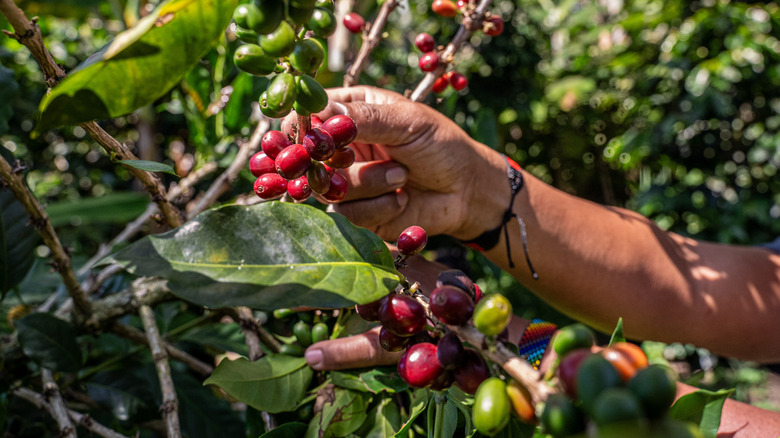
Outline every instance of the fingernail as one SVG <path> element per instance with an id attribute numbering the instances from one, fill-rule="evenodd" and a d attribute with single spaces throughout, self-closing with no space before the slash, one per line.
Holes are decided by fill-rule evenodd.
<path id="1" fill-rule="evenodd" d="M 407 174 L 406 170 L 401 167 L 394 167 L 386 172 L 386 183 L 392 186 L 402 185 L 406 182 Z"/>
<path id="2" fill-rule="evenodd" d="M 322 370 L 322 365 L 323 355 L 321 350 L 317 349 L 310 349 L 305 351 L 305 359 L 310 367 L 317 370 Z"/>
<path id="3" fill-rule="evenodd" d="M 336 108 L 338 113 L 345 115 L 348 115 L 348 110 L 346 106 L 339 102 L 332 102 L 332 105 Z"/>

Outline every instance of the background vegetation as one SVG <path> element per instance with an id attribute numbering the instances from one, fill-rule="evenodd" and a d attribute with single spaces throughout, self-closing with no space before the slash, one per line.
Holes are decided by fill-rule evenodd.
<path id="1" fill-rule="evenodd" d="M 475 36 L 459 54 L 455 65 L 470 78 L 470 87 L 459 94 L 451 90 L 430 103 L 456 121 L 475 138 L 507 154 L 539 178 L 570 193 L 605 204 L 625 206 L 652 218 L 663 228 L 699 239 L 753 245 L 780 237 L 780 7 L 777 3 L 661 0 L 632 1 L 496 0 L 494 5 L 508 24 L 500 37 Z M 33 134 L 38 105 L 46 90 L 44 78 L 29 52 L 12 39 L 0 35 L 0 149 L 25 163 L 28 185 L 46 208 L 65 246 L 70 248 L 76 269 L 147 207 L 148 198 L 139 185 L 77 126 Z M 211 162 L 226 168 L 258 119 L 251 108 L 265 79 L 239 75 L 231 60 L 237 43 L 229 33 L 172 91 L 156 103 L 121 118 L 100 122 L 114 137 L 134 148 L 141 159 L 169 163 L 181 178 Z M 99 403 L 94 415 L 131 433 L 153 417 L 156 384 L 138 385 L 154 376 L 150 356 L 111 334 L 81 342 L 87 365 L 72 383 Z M 49 50 L 68 72 L 158 3 L 139 0 L 17 1 L 29 16 L 37 15 Z M 455 32 L 455 23 L 430 17 L 427 2 L 412 0 L 392 14 L 385 40 L 376 51 L 361 81 L 403 92 L 422 78 L 412 40 L 418 32 L 428 31 L 442 44 Z M 647 345 L 647 349 L 687 366 L 690 378 L 709 387 L 737 387 L 736 397 L 775 409 L 780 405 L 767 394 L 767 383 L 777 378 L 752 364 L 724 361 L 692 346 Z M 157 308 L 161 329 L 181 346 L 204 358 L 223 350 L 245 352 L 237 324 L 191 324 L 202 312 L 177 301 Z M 511 296 L 520 314 L 564 323 L 568 321 L 475 253 L 466 252 L 446 238 L 437 238 L 429 255 L 468 269 L 484 289 Z M 209 431 L 235 430 L 242 421 L 224 400 L 200 388 L 200 381 L 180 368 L 177 386 L 192 396 L 181 411 L 189 436 L 209 436 Z M 36 306 L 56 292 L 62 301 L 67 296 L 56 275 L 48 271 L 46 246 L 38 246 L 32 268 L 23 282 L 0 302 L 4 315 L 21 304 Z M 52 426 L 36 409 L 0 394 L 0 421 L 9 436 L 43 436 Z M 0 367 L 0 393 L 5 393 L 23 374 L 37 372 L 33 363 L 13 364 L 7 357 Z M 221 201 L 227 203 L 251 193 L 252 177 L 246 169 Z M 106 295 L 126 287 L 130 279 L 118 274 L 99 291 Z M 326 86 L 342 83 L 337 63 L 332 72 L 318 77 Z M 370 17 L 378 5 L 360 1 L 354 8 Z M 204 427 L 200 406 L 208 406 L 210 419 L 225 414 Z M 3 334 L 13 332 L 10 320 L 0 323 Z M 146 233 L 164 231 L 163 225 L 150 224 Z M 120 403 L 117 394 L 101 386 L 127 391 Z M 256 419 L 244 418 L 250 433 Z M 11 29 L 0 16 L 0 29 Z M 179 179 L 165 174 L 168 184 Z M 145 435 L 154 427 L 140 427 Z"/>

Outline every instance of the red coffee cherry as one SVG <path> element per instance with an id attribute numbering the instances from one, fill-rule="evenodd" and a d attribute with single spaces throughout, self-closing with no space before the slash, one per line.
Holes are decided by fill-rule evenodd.
<path id="1" fill-rule="evenodd" d="M 438 344 L 437 357 L 440 364 L 446 369 L 455 370 L 465 359 L 465 351 L 462 342 L 454 332 L 449 331 L 441 338 Z"/>
<path id="2" fill-rule="evenodd" d="M 454 70 L 449 77 L 449 82 L 455 90 L 460 91 L 468 86 L 468 79 L 462 74 Z"/>
<path id="3" fill-rule="evenodd" d="M 443 370 L 436 358 L 436 345 L 428 343 L 419 343 L 408 348 L 399 361 L 398 366 L 398 370 L 399 374 L 404 381 L 411 386 L 417 388 L 423 388 L 429 386 L 441 374 Z"/>
<path id="4" fill-rule="evenodd" d="M 430 295 L 430 309 L 433 314 L 445 324 L 454 325 L 461 325 L 467 323 L 472 316 L 474 309 L 474 305 L 472 300 L 465 291 L 456 287 L 447 285 L 436 288 Z"/>
<path id="5" fill-rule="evenodd" d="M 268 173 L 258 177 L 254 184 L 254 191 L 261 199 L 272 199 L 283 195 L 287 189 L 287 180 L 275 173 Z"/>
<path id="6" fill-rule="evenodd" d="M 323 123 L 323 122 L 320 118 L 315 115 L 311 115 L 313 116 L 310 116 L 311 123 L 311 127 L 314 128 L 321 128 L 321 126 Z"/>
<path id="7" fill-rule="evenodd" d="M 433 51 L 435 47 L 435 40 L 430 34 L 426 33 L 421 33 L 416 36 L 415 41 L 415 45 L 420 51 L 424 53 Z"/>
<path id="8" fill-rule="evenodd" d="M 431 90 L 435 93 L 441 93 L 446 90 L 449 84 L 449 82 L 446 78 L 442 77 L 440 77 L 435 80 Z"/>
<path id="9" fill-rule="evenodd" d="M 379 310 L 384 303 L 389 298 L 390 294 L 378 300 L 368 303 L 360 305 L 356 305 L 355 309 L 359 316 L 365 320 L 371 322 L 375 322 L 379 321 Z"/>
<path id="10" fill-rule="evenodd" d="M 348 147 L 338 149 L 337 148 L 335 152 L 325 163 L 334 168 L 347 168 L 354 164 L 356 157 L 354 150 Z"/>
<path id="11" fill-rule="evenodd" d="M 330 177 L 330 185 L 328 191 L 322 194 L 322 195 L 327 201 L 332 202 L 338 202 L 345 198 L 348 188 L 348 183 L 345 177 L 338 173 L 334 173 Z"/>
<path id="12" fill-rule="evenodd" d="M 357 34 L 361 33 L 365 23 L 364 19 L 358 14 L 352 11 L 343 18 L 343 23 L 348 30 L 353 33 Z"/>
<path id="13" fill-rule="evenodd" d="M 456 4 L 450 0 L 434 0 L 431 7 L 433 12 L 441 16 L 446 17 L 453 17 L 457 15 L 458 11 Z"/>
<path id="14" fill-rule="evenodd" d="M 394 333 L 400 336 L 411 336 L 423 330 L 426 324 L 426 319 L 425 312 L 421 304 L 411 297 L 407 295 L 393 294 L 384 302 L 379 311 L 379 319 L 383 326 Z"/>
<path id="15" fill-rule="evenodd" d="M 498 36 L 503 32 L 504 28 L 504 22 L 502 18 L 496 15 L 492 15 L 483 21 L 483 33 L 492 36 Z"/>
<path id="16" fill-rule="evenodd" d="M 590 353 L 590 349 L 586 348 L 580 348 L 572 351 L 565 355 L 561 360 L 556 372 L 564 390 L 571 398 L 576 398 L 577 388 L 577 372 L 581 363 Z"/>
<path id="17" fill-rule="evenodd" d="M 419 66 L 421 70 L 425 72 L 429 72 L 433 71 L 437 68 L 439 64 L 439 60 L 438 55 L 434 52 L 427 52 L 422 55 L 419 60 Z"/>
<path id="18" fill-rule="evenodd" d="M 303 145 L 307 152 L 313 160 L 322 161 L 329 159 L 335 151 L 335 144 L 333 138 L 326 132 L 318 128 L 313 128 L 306 133 L 303 141 Z"/>
<path id="19" fill-rule="evenodd" d="M 287 185 L 287 191 L 290 196 L 297 201 L 304 201 L 311 195 L 312 191 L 308 184 L 307 177 L 304 175 L 290 181 Z"/>
<path id="20" fill-rule="evenodd" d="M 397 242 L 397 246 L 400 253 L 406 256 L 410 256 L 418 253 L 422 251 L 427 243 L 427 234 L 423 228 L 415 225 L 407 228 L 400 234 Z"/>
<path id="21" fill-rule="evenodd" d="M 269 173 L 274 173 L 276 172 L 274 160 L 269 157 L 263 152 L 258 152 L 252 156 L 249 162 L 250 171 L 254 177 L 258 177 L 264 174 Z"/>
<path id="22" fill-rule="evenodd" d="M 353 120 L 349 116 L 343 115 L 336 115 L 328 119 L 322 124 L 321 129 L 331 135 L 334 141 L 336 148 L 341 148 L 346 146 L 356 138 L 357 134 L 357 128 Z"/>
<path id="23" fill-rule="evenodd" d="M 281 151 L 292 144 L 286 135 L 280 131 L 272 130 L 264 134 L 261 140 L 261 148 L 271 159 L 275 159 Z"/>
<path id="24" fill-rule="evenodd" d="M 330 176 L 325 165 L 317 161 L 313 161 L 306 173 L 310 188 L 316 193 L 323 194 L 327 193 L 330 187 Z"/>
<path id="25" fill-rule="evenodd" d="M 477 286 L 464 272 L 457 269 L 451 269 L 440 272 L 437 278 L 436 284 L 436 288 L 446 285 L 454 286 L 464 291 L 476 302 L 477 298 Z"/>
<path id="26" fill-rule="evenodd" d="M 291 180 L 300 177 L 306 172 L 311 164 L 311 158 L 303 145 L 299 144 L 293 144 L 284 149 L 275 159 L 276 169 L 277 173 L 286 179 Z"/>
<path id="27" fill-rule="evenodd" d="M 379 340 L 380 344 L 384 350 L 391 352 L 401 351 L 409 345 L 413 338 L 414 337 L 405 337 L 399 336 L 389 330 L 385 327 L 381 327 L 379 334 Z"/>
<path id="28" fill-rule="evenodd" d="M 481 354 L 473 348 L 466 348 L 464 352 L 464 358 L 460 366 L 456 368 L 453 372 L 455 379 L 455 384 L 465 392 L 470 394 L 474 394 L 482 382 L 490 376 L 490 371 L 487 364 Z"/>

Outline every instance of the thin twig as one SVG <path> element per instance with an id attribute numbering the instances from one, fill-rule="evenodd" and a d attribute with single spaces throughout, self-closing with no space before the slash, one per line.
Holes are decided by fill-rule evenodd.
<path id="1" fill-rule="evenodd" d="M 67 289 L 69 294 L 73 299 L 79 311 L 86 315 L 91 311 L 91 305 L 73 270 L 70 256 L 61 243 L 44 209 L 27 187 L 21 172 L 21 168 L 17 162 L 15 167 L 11 166 L 4 158 L 0 157 L 0 180 L 9 187 L 30 217 L 30 222 L 42 236 L 44 242 L 51 252 L 52 264 L 53 269 L 59 272 Z"/>
<path id="2" fill-rule="evenodd" d="M 454 56 L 457 51 L 470 37 L 474 30 L 480 29 L 486 13 L 493 0 L 481 0 L 476 9 L 472 12 L 464 14 L 462 23 L 455 35 L 451 41 L 439 56 L 440 61 L 438 66 L 433 72 L 428 72 L 420 82 L 412 93 L 410 99 L 414 102 L 420 102 L 429 94 L 436 79 L 440 77 L 445 71 L 448 65 L 454 60 Z"/>
<path id="3" fill-rule="evenodd" d="M 97 422 L 88 415 L 80 413 L 71 409 L 67 409 L 67 414 L 73 421 L 96 435 L 106 438 L 130 438 L 125 435 L 119 433 Z M 51 404 L 45 401 L 42 395 L 32 390 L 23 387 L 12 390 L 12 394 L 31 403 L 40 409 L 45 409 L 51 413 L 52 408 Z"/>
<path id="4" fill-rule="evenodd" d="M 209 376 L 213 373 L 214 367 L 179 349 L 167 342 L 163 342 L 165 348 L 170 358 L 177 360 L 181 362 L 200 375 L 205 377 Z M 142 331 L 118 322 L 114 322 L 108 329 L 112 332 L 135 343 L 149 346 L 149 341 Z"/>
<path id="5" fill-rule="evenodd" d="M 248 307 L 243 307 L 243 306 L 236 309 L 240 319 L 240 325 L 244 333 L 246 342 L 248 349 L 250 361 L 255 361 L 261 358 L 264 354 L 259 336 L 256 329 L 257 325 L 254 324 L 252 312 Z"/>
<path id="6" fill-rule="evenodd" d="M 59 388 L 53 378 L 51 371 L 46 368 L 42 368 L 41 373 L 43 388 L 43 394 L 50 407 L 49 411 L 57 423 L 60 429 L 59 437 L 72 438 L 77 438 L 76 430 L 72 423 L 60 393 Z"/>
<path id="7" fill-rule="evenodd" d="M 344 77 L 343 82 L 344 87 L 353 86 L 358 80 L 363 70 L 371 52 L 378 45 L 382 38 L 382 32 L 386 24 L 390 14 L 398 4 L 398 0 L 387 0 L 382 6 L 376 18 L 370 27 L 368 34 L 363 33 L 363 41 L 357 56 Z"/>
<path id="8" fill-rule="evenodd" d="M 188 217 L 193 217 L 206 209 L 216 202 L 231 186 L 254 153 L 259 149 L 262 137 L 270 128 L 270 119 L 262 118 L 258 124 L 249 140 L 241 145 L 235 158 L 229 167 L 219 176 L 206 193 L 188 213 Z"/>
<path id="9" fill-rule="evenodd" d="M 168 358 L 168 353 L 160 336 L 156 321 L 156 317 L 153 309 L 148 305 L 140 305 L 139 312 L 155 365 L 159 380 L 162 396 L 162 402 L 160 408 L 162 415 L 166 425 L 166 436 L 169 438 L 181 438 L 181 431 L 178 414 L 178 404 L 176 392 L 172 378 L 170 364 Z M 145 293 L 143 287 L 135 287 L 136 297 L 141 299 Z"/>
<path id="10" fill-rule="evenodd" d="M 274 353 L 279 353 L 281 345 L 270 333 L 263 328 L 259 321 L 251 315 L 251 311 L 248 315 L 245 311 L 234 308 L 227 308 L 223 311 L 235 321 L 238 322 L 245 331 L 250 330 L 254 332 L 263 345 Z M 250 357 L 252 354 L 250 350 Z"/>
<path id="11" fill-rule="evenodd" d="M 44 45 L 42 35 L 37 24 L 27 18 L 23 11 L 16 6 L 11 0 L 0 0 L 0 10 L 12 26 L 15 33 L 6 32 L 10 37 L 15 39 L 30 50 L 44 74 L 48 87 L 53 87 L 65 77 L 65 72 L 56 63 Z M 165 194 L 165 189 L 161 181 L 155 174 L 138 169 L 131 166 L 126 166 L 129 172 L 142 183 L 153 199 L 159 206 L 169 225 L 175 228 L 181 225 L 181 214 L 178 209 L 169 203 Z M 137 159 L 127 146 L 116 140 L 94 122 L 87 122 L 79 125 L 113 157 L 118 157 L 122 160 L 133 160 Z"/>

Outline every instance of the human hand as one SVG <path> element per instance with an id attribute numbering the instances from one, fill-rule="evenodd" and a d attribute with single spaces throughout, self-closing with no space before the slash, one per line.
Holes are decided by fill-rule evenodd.
<path id="1" fill-rule="evenodd" d="M 335 210 L 343 214 L 356 224 L 370 229 L 384 239 L 394 241 L 405 228 L 411 225 L 420 225 L 431 235 L 448 234 L 466 241 L 500 224 L 510 194 L 505 175 L 506 164 L 497 152 L 473 140 L 451 120 L 424 104 L 414 103 L 397 93 L 369 87 L 353 87 L 328 90 L 330 105 L 319 116 L 324 120 L 336 114 L 347 114 L 357 123 L 358 135 L 352 146 L 356 153 L 356 164 L 342 171 L 350 184 L 345 200 L 335 206 Z M 289 124 L 291 117 L 284 121 Z"/>

